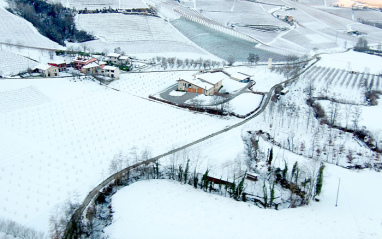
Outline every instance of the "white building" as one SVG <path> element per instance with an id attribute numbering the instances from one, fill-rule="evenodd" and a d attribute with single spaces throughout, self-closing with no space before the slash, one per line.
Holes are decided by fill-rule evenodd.
<path id="1" fill-rule="evenodd" d="M 46 64 L 38 64 L 33 70 L 33 72 L 39 73 L 46 77 L 58 76 L 59 71 L 58 67 L 53 66 Z"/>
<path id="2" fill-rule="evenodd" d="M 98 71 L 101 75 L 115 79 L 119 79 L 119 73 L 120 75 L 119 68 L 117 67 L 111 66 L 105 65 L 107 66 L 100 66 L 100 67 Z"/>

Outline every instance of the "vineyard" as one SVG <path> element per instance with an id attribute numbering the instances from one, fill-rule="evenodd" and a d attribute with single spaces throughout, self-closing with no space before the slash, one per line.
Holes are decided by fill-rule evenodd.
<path id="1" fill-rule="evenodd" d="M 78 15 L 77 23 L 81 29 L 85 29 L 89 32 L 91 32 L 98 37 L 109 42 L 118 42 L 141 41 L 155 41 L 153 40 L 162 41 L 187 42 L 189 41 L 168 23 L 161 18 L 149 16 L 127 15 L 115 13 L 109 13 L 107 14 L 102 14 L 102 18 L 99 14 L 82 14 Z"/>
<path id="2" fill-rule="evenodd" d="M 320 97 L 334 98 L 337 100 L 348 103 L 363 104 L 365 100 L 364 94 L 366 89 L 370 89 L 374 91 L 382 91 L 382 78 L 378 75 L 366 73 L 361 73 L 326 67 L 318 67 L 314 66 L 302 76 L 303 79 L 313 83 L 315 88 L 315 95 L 313 96 Z"/>
<path id="3" fill-rule="evenodd" d="M 249 53 L 253 53 L 259 55 L 261 61 L 265 61 L 271 58 L 275 61 L 283 61 L 285 58 L 285 56 L 256 48 L 256 43 L 251 42 L 244 40 L 228 35 L 191 21 L 184 19 L 172 20 L 172 24 L 181 32 L 191 40 L 198 45 L 204 49 L 221 58 L 227 60 L 233 56 L 235 61 L 239 61 L 246 62 Z"/>
<path id="4" fill-rule="evenodd" d="M 81 201 L 90 189 L 109 175 L 109 166 L 115 155 L 121 152 L 126 153 L 132 150 L 139 154 L 146 148 L 151 156 L 170 150 L 177 145 L 183 145 L 205 136 L 223 128 L 236 120 L 222 120 L 205 115 L 193 113 L 135 97 L 123 92 L 107 89 L 95 82 L 83 81 L 74 82 L 69 79 L 46 79 L 44 80 L 21 80 L 9 82 L 8 86 L 4 85 L 8 81 L 0 81 L 0 88 L 14 87 L 1 91 L 1 101 L 8 102 L 8 105 L 1 105 L 0 130 L 3 136 L 0 140 L 0 188 L 2 192 L 0 199 L 4 206 L 0 207 L 0 214 L 4 217 L 46 232 L 49 218 L 58 204 L 69 198 Z M 164 77 L 156 84 L 166 84 Z M 136 93 L 144 95 L 141 91 Z"/>

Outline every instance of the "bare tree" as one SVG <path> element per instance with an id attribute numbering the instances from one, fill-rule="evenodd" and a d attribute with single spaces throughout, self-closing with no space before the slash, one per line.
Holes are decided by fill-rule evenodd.
<path id="1" fill-rule="evenodd" d="M 352 120 L 353 124 L 353 129 L 354 131 L 358 131 L 359 127 L 359 119 L 362 112 L 361 113 L 361 108 L 358 106 L 356 106 L 353 112 L 353 116 Z"/>
<path id="2" fill-rule="evenodd" d="M 235 56 L 230 55 L 227 60 L 229 66 L 232 66 L 236 61 L 234 57 Z"/>

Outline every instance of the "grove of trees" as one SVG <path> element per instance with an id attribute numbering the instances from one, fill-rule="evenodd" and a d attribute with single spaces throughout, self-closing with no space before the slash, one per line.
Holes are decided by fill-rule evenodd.
<path id="1" fill-rule="evenodd" d="M 63 7 L 61 3 L 53 3 L 41 0 L 9 0 L 9 7 L 7 10 L 22 17 L 33 24 L 41 34 L 62 45 L 65 45 L 65 41 L 74 42 L 83 42 L 93 40 L 93 36 L 84 31 L 77 29 L 74 22 L 74 10 Z"/>

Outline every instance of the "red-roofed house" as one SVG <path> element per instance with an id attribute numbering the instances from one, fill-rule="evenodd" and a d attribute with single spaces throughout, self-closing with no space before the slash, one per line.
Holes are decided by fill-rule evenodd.
<path id="1" fill-rule="evenodd" d="M 97 61 L 97 59 L 92 57 L 77 55 L 73 62 L 74 64 L 74 68 L 78 70 L 81 70 L 82 67 L 93 62 Z"/>

